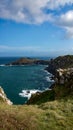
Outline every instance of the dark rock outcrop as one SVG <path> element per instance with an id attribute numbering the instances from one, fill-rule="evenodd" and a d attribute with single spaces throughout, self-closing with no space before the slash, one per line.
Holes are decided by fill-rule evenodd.
<path id="1" fill-rule="evenodd" d="M 33 94 L 29 100 L 28 100 L 27 104 L 40 104 L 45 102 L 50 101 L 57 99 L 66 98 L 69 96 L 73 97 L 73 68 L 69 68 L 67 69 L 60 69 L 56 70 L 55 77 L 54 78 L 55 82 L 50 88 L 52 89 L 39 93 Z"/>
<path id="2" fill-rule="evenodd" d="M 48 65 L 49 61 L 47 60 L 42 60 L 29 58 L 21 58 L 17 60 L 7 64 L 5 65 L 23 65 L 36 64 Z"/>
<path id="3" fill-rule="evenodd" d="M 44 103 L 48 101 L 51 101 L 55 100 L 55 94 L 53 90 L 47 90 L 43 92 L 38 92 L 34 94 L 33 93 L 31 97 L 27 102 L 28 106 L 30 104 L 38 104 L 38 105 L 42 103 Z"/>
<path id="4" fill-rule="evenodd" d="M 62 69 L 67 68 L 72 68 L 73 66 L 73 55 L 68 55 L 64 56 L 60 56 L 54 59 L 52 59 L 50 60 L 47 68 L 46 69 L 47 71 L 55 75 L 57 69 L 60 68 Z"/>

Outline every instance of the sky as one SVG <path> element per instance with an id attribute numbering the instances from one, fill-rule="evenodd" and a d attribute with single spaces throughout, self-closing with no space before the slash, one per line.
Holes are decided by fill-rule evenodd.
<path id="1" fill-rule="evenodd" d="M 73 54 L 73 0 L 0 0 L 0 57 L 5 56 L 48 56 L 46 57 L 54 56 L 52 57 L 62 55 Z"/>

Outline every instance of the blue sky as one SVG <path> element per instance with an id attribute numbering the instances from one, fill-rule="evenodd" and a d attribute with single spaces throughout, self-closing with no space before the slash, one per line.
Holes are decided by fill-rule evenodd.
<path id="1" fill-rule="evenodd" d="M 0 56 L 56 56 L 60 55 L 73 54 L 73 0 L 35 0 L 37 1 L 31 0 L 7 0 L 0 0 Z"/>

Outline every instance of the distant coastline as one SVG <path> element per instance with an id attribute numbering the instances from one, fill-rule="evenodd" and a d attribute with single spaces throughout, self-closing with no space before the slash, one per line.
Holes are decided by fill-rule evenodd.
<path id="1" fill-rule="evenodd" d="M 32 59 L 36 59 L 35 60 L 37 59 L 42 60 L 49 60 L 53 57 L 36 57 L 38 56 L 34 57 L 20 57 L 22 56 L 15 57 L 11 57 L 7 56 L 9 57 L 0 57 L 0 65 L 3 64 L 3 65 L 6 64 L 13 62 L 22 58 L 25 58 L 30 59 L 28 58 Z"/>

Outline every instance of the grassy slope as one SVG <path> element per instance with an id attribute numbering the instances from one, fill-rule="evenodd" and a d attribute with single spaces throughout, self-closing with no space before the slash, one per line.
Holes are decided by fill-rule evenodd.
<path id="1" fill-rule="evenodd" d="M 61 86 L 59 85 L 54 86 L 53 90 L 47 91 L 40 95 L 39 94 L 37 95 L 38 96 L 34 95 L 30 103 L 29 104 L 31 103 L 33 105 L 14 105 L 10 106 L 8 105 L 0 99 L 0 130 L 73 130 L 73 87 L 70 85 L 72 84 L 73 80 L 71 80 L 68 84 L 64 86 L 62 84 Z M 71 89 L 70 87 L 71 86 Z"/>
<path id="2" fill-rule="evenodd" d="M 61 90 L 59 85 L 58 87 L 57 85 L 57 89 L 55 86 L 56 95 L 57 99 L 56 100 L 52 99 L 54 101 L 49 101 L 49 97 L 52 98 L 50 97 L 52 96 L 48 96 L 47 90 L 46 92 L 42 97 L 42 101 L 40 97 L 39 102 L 40 103 L 35 102 L 37 103 L 34 105 L 14 105 L 10 106 L 1 101 L 0 102 L 0 130 L 73 130 L 73 96 L 71 95 L 64 97 L 64 95 L 61 94 L 63 91 L 62 87 Z M 48 99 L 44 100 L 43 96 L 46 96 L 47 93 L 47 98 Z M 59 96 L 62 96 L 63 98 L 60 98 L 59 100 L 58 94 L 59 93 Z M 35 105 L 37 104 L 39 104 L 40 105 Z M 59 92 L 60 91 L 60 93 Z"/>
<path id="3" fill-rule="evenodd" d="M 29 105 L 17 106 L 9 106 L 3 103 L 3 105 L 1 102 L 0 107 L 0 130 L 73 130 L 72 127 L 73 129 L 73 100 L 69 99 L 71 100 L 67 99 L 69 100 L 59 100 L 59 101 L 57 100 L 49 102 L 43 103 L 45 104 L 40 104 L 39 106 L 35 105 L 30 105 L 28 106 Z"/>

